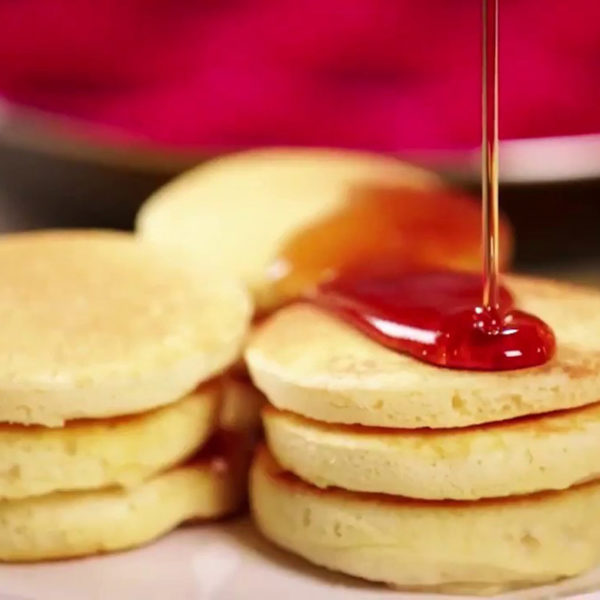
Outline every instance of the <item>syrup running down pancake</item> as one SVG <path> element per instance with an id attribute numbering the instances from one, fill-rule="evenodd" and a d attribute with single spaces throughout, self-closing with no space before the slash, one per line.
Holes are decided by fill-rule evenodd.
<path id="1" fill-rule="evenodd" d="M 443 188 L 420 190 L 407 187 L 378 187 L 373 185 L 351 190 L 345 204 L 334 212 L 300 231 L 289 239 L 269 268 L 277 297 L 288 299 L 304 295 L 321 283 L 330 281 L 341 275 L 357 278 L 396 278 L 408 272 L 448 269 L 457 270 L 476 270 L 480 264 L 481 248 L 481 211 L 476 200 L 459 192 Z M 510 255 L 510 230 L 504 221 L 502 228 L 505 251 L 501 261 L 506 264 Z"/>
<path id="2" fill-rule="evenodd" d="M 204 266 L 210 260 L 221 272 L 239 277 L 253 294 L 259 313 L 266 314 L 342 270 L 366 264 L 388 271 L 391 265 L 402 272 L 417 267 L 477 270 L 481 262 L 480 239 L 481 210 L 477 200 L 447 186 L 435 174 L 390 157 L 354 151 L 298 148 L 275 148 L 236 153 L 208 162 L 183 175 L 159 190 L 145 203 L 137 217 L 136 230 L 144 240 L 185 250 L 191 263 Z M 512 252 L 510 228 L 502 219 L 502 266 L 508 266 Z"/>

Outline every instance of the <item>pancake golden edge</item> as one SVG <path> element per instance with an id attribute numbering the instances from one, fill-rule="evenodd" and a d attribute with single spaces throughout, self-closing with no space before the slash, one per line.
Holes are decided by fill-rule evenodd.
<path id="1" fill-rule="evenodd" d="M 505 372 L 477 372 L 438 368 L 385 348 L 334 316 L 308 304 L 298 304 L 283 309 L 267 320 L 251 337 L 245 355 L 253 381 L 275 407 L 324 422 L 400 428 L 454 428 L 592 404 L 600 399 L 600 292 L 544 280 L 519 277 L 506 277 L 506 284 L 515 297 L 518 307 L 543 319 L 553 328 L 557 339 L 557 353 L 547 364 L 534 368 Z"/>
<path id="2" fill-rule="evenodd" d="M 600 403 L 583 408 L 482 426 L 449 430 L 402 430 L 326 424 L 270 407 L 263 410 L 263 421 L 268 447 L 279 464 L 302 479 L 320 488 L 336 487 L 354 491 L 381 493 L 421 499 L 441 500 L 445 499 L 470 500 L 526 494 L 540 491 L 564 489 L 600 477 Z"/>
<path id="3" fill-rule="evenodd" d="M 146 413 L 129 417 L 68 423 L 64 428 L 47 428 L 35 426 L 0 426 L 0 498 L 21 498 L 47 494 L 57 491 L 90 490 L 114 486 L 133 487 L 150 477 L 183 461 L 197 451 L 208 439 L 217 425 L 221 399 L 220 383 L 214 381 L 175 403 Z"/>
<path id="4" fill-rule="evenodd" d="M 3 284 L 0 288 L 0 318 L 3 323 L 3 334 L 0 340 L 0 422 L 62 426 L 67 420 L 119 416 L 146 411 L 182 398 L 200 383 L 221 372 L 237 358 L 250 320 L 251 308 L 247 294 L 238 284 L 219 274 L 187 265 L 179 253 L 143 243 L 130 234 L 104 231 L 52 231 L 5 235 L 0 241 L 0 269 L 3 274 Z"/>
<path id="5" fill-rule="evenodd" d="M 503 499 L 472 502 L 436 502 L 411 500 L 390 496 L 333 490 L 320 490 L 283 471 L 264 448 L 257 453 L 251 474 L 251 503 L 255 521 L 264 535 L 277 545 L 321 566 L 365 579 L 400 587 L 434 587 L 439 591 L 455 591 L 468 588 L 471 593 L 491 593 L 506 588 L 543 583 L 578 574 L 600 562 L 600 528 L 596 515 L 600 507 L 600 483 L 586 484 L 566 491 Z"/>
<path id="6" fill-rule="evenodd" d="M 364 152 L 312 148 L 273 148 L 236 153 L 206 163 L 184 174 L 160 189 L 144 204 L 137 217 L 136 231 L 143 239 L 187 251 L 193 261 L 212 259 L 217 269 L 238 277 L 250 288 L 259 309 L 263 312 L 278 304 L 279 299 L 271 297 L 273 290 L 267 271 L 285 241 L 296 233 L 340 208 L 353 190 L 372 185 L 426 189 L 438 187 L 442 183 L 436 175 L 392 158 Z"/>
<path id="7" fill-rule="evenodd" d="M 7 562 L 27 562 L 83 556 L 128 549 L 150 542 L 187 521 L 220 518 L 238 510 L 245 500 L 245 475 L 248 453 L 248 442 L 241 436 L 234 441 L 230 440 L 226 456 L 220 452 L 205 453 L 198 459 L 164 472 L 130 489 L 113 488 L 105 490 L 64 492 L 24 499 L 0 501 L 0 560 Z"/>

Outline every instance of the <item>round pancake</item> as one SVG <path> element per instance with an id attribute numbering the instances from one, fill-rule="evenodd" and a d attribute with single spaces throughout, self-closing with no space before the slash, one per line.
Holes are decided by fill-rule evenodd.
<path id="1" fill-rule="evenodd" d="M 322 488 L 337 487 L 348 490 L 383 493 L 421 499 L 445 499 L 468 500 L 526 494 L 540 491 L 565 489 L 582 482 L 600 478 L 600 403 L 583 408 L 469 428 L 433 430 L 429 429 L 403 430 L 322 423 L 269 407 L 262 412 L 268 446 L 279 464 L 304 480 Z"/>
<path id="2" fill-rule="evenodd" d="M 61 426 L 66 420 L 120 416 L 144 411 L 178 400 L 202 382 L 221 371 L 237 358 L 250 318 L 250 305 L 246 294 L 237 284 L 212 272 L 188 267 L 178 254 L 141 242 L 129 234 L 103 231 L 54 231 L 7 235 L 0 240 L 0 269 L 3 279 L 0 288 L 0 319 L 3 324 L 0 340 L 0 422 Z"/>
<path id="3" fill-rule="evenodd" d="M 219 518 L 239 509 L 245 498 L 245 486 L 241 483 L 245 461 L 246 446 L 230 440 L 226 455 L 218 448 L 211 448 L 198 459 L 160 474 L 134 488 L 56 493 L 27 499 L 0 501 L 0 561 L 25 562 L 82 556 L 127 549 L 149 542 L 189 520 Z"/>
<path id="4" fill-rule="evenodd" d="M 279 148 L 242 152 L 211 161 L 183 175 L 159 190 L 145 204 L 138 215 L 136 229 L 142 237 L 151 241 L 183 248 L 204 261 L 208 256 L 215 261 L 215 266 L 242 279 L 254 294 L 258 306 L 264 310 L 273 306 L 275 300 L 269 297 L 270 282 L 266 270 L 275 258 L 283 243 L 300 230 L 339 209 L 353 189 L 371 186 L 406 186 L 422 189 L 439 185 L 439 179 L 431 173 L 384 156 L 359 152 L 323 149 Z"/>
<path id="5" fill-rule="evenodd" d="M 539 583 L 575 575 L 600 563 L 600 527 L 597 516 L 600 505 L 600 483 L 587 484 L 570 490 L 508 499 L 467 502 L 437 502 L 412 500 L 383 495 L 318 489 L 281 470 L 264 448 L 257 454 L 251 476 L 251 504 L 257 526 L 268 539 L 316 564 L 362 578 L 402 587 L 436 586 L 440 590 L 470 586 L 472 591 L 480 588 L 489 593 L 492 589 Z"/>
<path id="6" fill-rule="evenodd" d="M 0 498 L 22 498 L 46 494 L 57 491 L 86 490 L 116 486 L 133 487 L 153 475 L 181 462 L 196 452 L 209 438 L 217 424 L 221 392 L 219 384 L 215 382 L 207 385 L 178 402 L 139 415 L 102 420 L 70 422 L 62 428 L 47 428 L 39 426 L 0 425 Z"/>
<path id="7" fill-rule="evenodd" d="M 450 428 L 503 420 L 525 415 L 592 404 L 600 399 L 600 292 L 538 279 L 507 277 L 506 282 L 516 299 L 517 306 L 542 318 L 553 328 L 557 339 L 557 352 L 553 359 L 543 366 L 513 371 L 497 372 L 463 371 L 432 366 L 381 346 L 347 324 L 313 306 L 299 304 L 283 309 L 266 321 L 253 335 L 246 351 L 246 357 L 253 380 L 275 406 L 324 422 L 400 428 Z"/>

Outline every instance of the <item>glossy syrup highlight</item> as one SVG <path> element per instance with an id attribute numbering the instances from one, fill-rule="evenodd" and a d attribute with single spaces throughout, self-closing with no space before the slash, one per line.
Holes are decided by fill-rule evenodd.
<path id="1" fill-rule="evenodd" d="M 481 304 L 482 292 L 481 277 L 475 274 L 451 272 L 418 272 L 398 277 L 341 277 L 322 285 L 312 299 L 314 303 L 340 317 L 382 345 L 437 366 L 461 369 L 492 371 L 518 369 L 543 364 L 552 356 L 555 348 L 554 336 L 550 328 L 536 317 L 515 309 L 513 299 L 509 291 L 502 287 L 498 288 L 498 307 L 492 310 L 487 309 Z"/>

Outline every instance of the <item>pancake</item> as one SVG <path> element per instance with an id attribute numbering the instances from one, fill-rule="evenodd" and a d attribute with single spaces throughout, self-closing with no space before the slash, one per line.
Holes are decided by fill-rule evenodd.
<path id="1" fill-rule="evenodd" d="M 251 503 L 257 526 L 268 539 L 318 565 L 359 577 L 400 587 L 435 587 L 437 591 L 456 590 L 467 586 L 471 592 L 481 591 L 487 593 L 504 588 L 547 582 L 583 572 L 600 562 L 600 526 L 596 517 L 600 504 L 600 483 L 586 484 L 570 490 L 509 499 L 468 502 L 434 502 L 411 500 L 388 496 L 335 490 L 320 490 L 281 470 L 265 449 L 258 452 L 251 474 Z"/>
<path id="2" fill-rule="evenodd" d="M 495 372 L 460 371 L 432 366 L 383 347 L 340 320 L 310 305 L 300 304 L 283 309 L 266 321 L 253 335 L 246 350 L 246 358 L 252 378 L 273 405 L 319 421 L 396 428 L 454 428 L 586 405 L 600 400 L 600 292 L 538 279 L 507 277 L 506 282 L 515 297 L 518 307 L 543 319 L 554 329 L 557 340 L 557 352 L 553 359 L 543 366 L 515 371 Z"/>
<path id="3" fill-rule="evenodd" d="M 119 416 L 146 411 L 182 398 L 201 382 L 224 370 L 238 355 L 250 318 L 250 301 L 239 285 L 220 275 L 187 266 L 179 254 L 141 242 L 129 234 L 103 231 L 55 231 L 7 235 L 0 238 L 0 270 L 3 276 L 0 291 L 0 319 L 3 325 L 0 341 L 0 422 L 62 426 L 67 420 Z"/>
<path id="4" fill-rule="evenodd" d="M 203 262 L 210 259 L 218 269 L 238 277 L 249 286 L 259 308 L 265 311 L 277 301 L 269 295 L 271 283 L 267 275 L 267 268 L 275 258 L 283 243 L 296 233 L 340 208 L 354 189 L 372 186 L 397 186 L 424 189 L 440 185 L 440 180 L 433 174 L 385 156 L 360 152 L 321 149 L 279 148 L 242 152 L 211 161 L 179 177 L 155 193 L 142 208 L 137 218 L 136 229 L 143 239 L 178 247 L 190 252 L 190 257 Z"/>
<path id="5" fill-rule="evenodd" d="M 468 500 L 526 494 L 540 491 L 565 489 L 582 482 L 600 478 L 600 403 L 583 408 L 492 424 L 452 430 L 402 430 L 356 426 L 325 424 L 269 407 L 262 412 L 268 447 L 282 467 L 318 487 L 337 487 L 348 490 L 383 493 L 422 499 L 445 499 Z"/>
<path id="6" fill-rule="evenodd" d="M 70 422 L 62 428 L 48 428 L 37 426 L 0 425 L 0 498 L 21 498 L 47 494 L 57 491 L 86 490 L 116 486 L 133 487 L 150 477 L 183 461 L 198 450 L 208 439 L 216 427 L 221 397 L 220 385 L 216 382 L 207 385 L 175 403 L 139 415 L 102 420 Z"/>
<path id="7" fill-rule="evenodd" d="M 196 459 L 158 475 L 133 488 L 56 493 L 27 499 L 0 501 L 0 560 L 11 562 L 26 562 L 82 556 L 127 549 L 147 543 L 188 521 L 220 518 L 239 509 L 245 498 L 244 472 L 247 447 L 243 440 L 229 438 L 225 449 L 212 445 Z"/>

